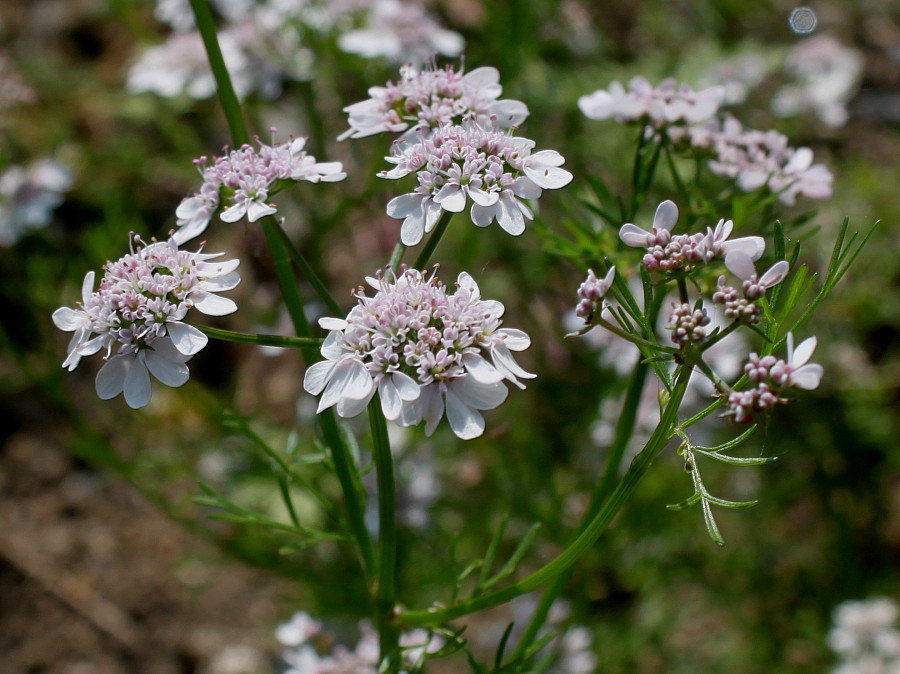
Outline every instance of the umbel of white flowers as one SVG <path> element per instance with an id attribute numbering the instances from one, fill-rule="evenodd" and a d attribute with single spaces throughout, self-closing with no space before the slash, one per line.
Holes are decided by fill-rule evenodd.
<path id="1" fill-rule="evenodd" d="M 365 279 L 377 291 L 374 297 L 367 297 L 360 288 L 357 304 L 345 318 L 321 318 L 319 324 L 330 332 L 320 351 L 325 359 L 310 366 L 304 378 L 305 391 L 321 396 L 318 411 L 334 406 L 341 417 L 352 417 L 363 411 L 377 391 L 385 417 L 405 427 L 425 422 L 425 433 L 430 436 L 445 412 L 453 432 L 463 440 L 480 436 L 486 426 L 481 411 L 495 408 L 508 397 L 504 379 L 524 389 L 518 378 L 534 378 L 517 364 L 510 351 L 521 351 L 530 346 L 530 338 L 520 330 L 501 327 L 504 308 L 499 301 L 481 299 L 477 283 L 465 271 L 458 276 L 456 290 L 451 293 L 434 275 L 427 277 L 417 270 L 407 269 L 396 279 L 390 270 L 384 277 Z"/>
<path id="2" fill-rule="evenodd" d="M 208 338 L 199 329 L 182 322 L 191 307 L 208 315 L 219 316 L 234 312 L 238 308 L 234 302 L 215 293 L 232 289 L 239 283 L 238 260 L 214 262 L 221 254 L 181 251 L 174 240 L 146 244 L 135 234 L 133 240 L 138 248 L 116 261 L 107 263 L 97 291 L 93 290 L 95 275 L 93 271 L 88 272 L 83 282 L 82 299 L 77 308 L 61 307 L 54 312 L 52 318 L 57 328 L 74 333 L 63 366 L 74 371 L 81 358 L 105 350 L 105 363 L 96 376 L 96 391 L 100 398 L 109 399 L 123 393 L 127 404 L 134 409 L 145 406 L 151 398 L 150 374 L 165 385 L 176 387 L 184 384 L 190 376 L 186 362 L 206 345 Z"/>

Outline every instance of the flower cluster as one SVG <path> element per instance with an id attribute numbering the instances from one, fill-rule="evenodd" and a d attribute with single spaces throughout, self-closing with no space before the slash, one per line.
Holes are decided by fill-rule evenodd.
<path id="1" fill-rule="evenodd" d="M 602 302 L 612 285 L 615 275 L 615 267 L 611 267 L 602 281 L 598 279 L 590 268 L 585 280 L 579 287 L 577 293 L 579 300 L 576 310 L 576 316 L 584 319 L 586 324 L 591 324 L 595 315 L 602 311 Z"/>
<path id="2" fill-rule="evenodd" d="M 578 105 L 583 114 L 590 119 L 601 120 L 612 118 L 622 123 L 635 123 L 648 126 L 657 131 L 670 127 L 698 124 L 710 119 L 715 115 L 724 99 L 724 87 L 716 86 L 697 92 L 685 84 L 679 84 L 671 78 L 662 81 L 657 87 L 653 87 L 644 77 L 637 76 L 628 82 L 627 89 L 618 82 L 612 82 L 606 90 L 599 90 L 578 99 Z"/>
<path id="3" fill-rule="evenodd" d="M 784 205 L 792 206 L 799 195 L 815 200 L 823 200 L 831 197 L 833 176 L 824 164 L 813 164 L 813 151 L 807 147 L 795 148 L 789 146 L 787 137 L 775 131 L 745 130 L 735 118 L 727 117 L 722 123 L 716 121 L 692 131 L 692 143 L 695 147 L 712 151 L 713 157 L 707 164 L 714 174 L 734 180 L 739 188 L 745 191 L 753 191 L 765 186 L 770 192 L 779 194 L 779 199 Z"/>
<path id="4" fill-rule="evenodd" d="M 401 77 L 397 83 L 390 82 L 384 87 L 373 87 L 368 90 L 370 98 L 345 107 L 350 127 L 338 139 L 360 138 L 383 132 L 397 133 L 407 131 L 405 137 L 411 140 L 417 132 L 427 133 L 431 129 L 451 124 L 458 124 L 471 117 L 482 124 L 492 122 L 503 129 L 521 124 L 529 114 L 527 106 L 520 101 L 508 99 L 498 100 L 502 90 L 499 81 L 499 73 L 494 67 L 480 67 L 465 74 L 462 67 L 456 70 L 449 66 L 440 70 L 432 65 L 421 71 L 408 64 L 400 71 Z"/>
<path id="5" fill-rule="evenodd" d="M 482 126 L 472 120 L 459 125 L 448 125 L 435 130 L 429 137 L 422 136 L 419 143 L 395 143 L 393 154 L 385 158 L 396 167 L 378 174 L 383 178 L 398 179 L 416 171 L 419 183 L 414 192 L 394 198 L 387 206 L 387 215 L 404 221 L 401 230 L 401 242 L 408 246 L 418 244 L 426 232 L 434 228 L 442 211 L 460 212 L 465 209 L 468 199 L 472 200 L 470 215 L 474 225 L 485 227 L 495 220 L 508 234 L 519 235 L 525 230 L 525 220 L 534 218 L 531 211 L 521 199 L 538 199 L 544 189 L 558 189 L 572 181 L 572 174 L 560 167 L 565 160 L 557 151 L 545 150 L 531 154 L 535 143 L 527 138 L 516 137 L 493 126 Z"/>
<path id="6" fill-rule="evenodd" d="M 898 607 L 895 601 L 887 598 L 875 598 L 866 600 L 843 602 L 834 609 L 833 624 L 827 636 L 828 645 L 841 659 L 839 666 L 832 670 L 834 674 L 892 674 L 900 670 L 900 631 L 894 626 L 898 616 Z"/>
<path id="7" fill-rule="evenodd" d="M 115 262 L 108 262 L 98 288 L 94 291 L 95 274 L 92 270 L 85 277 L 82 288 L 82 301 L 78 308 L 61 307 L 53 313 L 53 321 L 59 329 L 73 333 L 63 366 L 73 371 L 83 357 L 106 349 L 106 362 L 96 376 L 96 389 L 100 399 L 110 399 L 124 392 L 126 403 L 133 408 L 145 407 L 151 396 L 149 373 L 166 385 L 178 387 L 190 377 L 186 362 L 206 345 L 208 339 L 199 329 L 182 322 L 191 307 L 209 315 L 218 316 L 232 313 L 237 308 L 234 302 L 214 293 L 233 289 L 241 279 L 235 270 L 240 261 L 211 262 L 222 254 L 181 251 L 174 240 L 146 244 L 135 234 L 134 241 L 138 248 Z M 111 350 L 117 346 L 119 350 L 110 358 Z"/>
<path id="8" fill-rule="evenodd" d="M 718 288 L 712 298 L 715 303 L 722 304 L 727 318 L 751 324 L 758 322 L 762 307 L 755 301 L 764 296 L 767 290 L 783 280 L 789 269 L 789 263 L 783 260 L 776 263 L 760 277 L 758 277 L 752 260 L 746 255 L 740 252 L 736 252 L 725 258 L 728 269 L 742 280 L 741 291 L 727 284 L 726 276 L 720 276 L 717 283 Z"/>
<path id="9" fill-rule="evenodd" d="M 330 653 L 322 654 L 323 647 L 332 643 L 334 638 L 325 633 L 320 622 L 303 612 L 296 612 L 288 622 L 278 627 L 275 637 L 285 646 L 290 648 L 281 655 L 289 667 L 284 674 L 377 674 L 380 660 L 378 634 L 367 620 L 359 623 L 360 638 L 354 649 L 339 645 L 332 647 Z M 443 638 L 431 635 L 423 628 L 400 633 L 399 644 L 403 652 L 403 671 L 418 671 L 426 654 L 434 653 L 445 644 Z"/>
<path id="10" fill-rule="evenodd" d="M 199 168 L 203 181 L 200 191 L 183 201 L 176 210 L 178 228 L 172 237 L 180 244 L 197 236 L 206 229 L 214 213 L 218 210 L 221 197 L 228 203 L 219 218 L 225 222 L 235 222 L 246 216 L 250 222 L 277 212 L 277 208 L 266 200 L 279 190 L 283 181 L 336 182 L 346 177 L 340 162 L 316 162 L 315 158 L 304 151 L 306 138 L 296 138 L 285 144 L 273 142 L 271 146 L 258 142 L 259 150 L 247 144 L 209 162 L 208 157 L 201 157 L 194 162 Z"/>
<path id="11" fill-rule="evenodd" d="M 751 353 L 744 370 L 749 380 L 756 383 L 755 387 L 742 391 L 733 391 L 728 395 L 726 416 L 732 416 L 737 423 L 751 423 L 755 414 L 760 413 L 780 403 L 789 402 L 786 398 L 781 397 L 781 390 L 792 387 L 808 390 L 817 389 L 824 371 L 821 365 L 808 362 L 814 352 L 817 341 L 813 336 L 801 342 L 794 350 L 793 335 L 788 332 L 787 339 L 788 357 L 786 361 L 771 355 L 761 357 L 755 353 Z"/>
<path id="12" fill-rule="evenodd" d="M 11 246 L 26 232 L 46 226 L 50 222 L 52 211 L 62 203 L 64 194 L 72 185 L 72 176 L 70 171 L 53 160 L 44 158 L 36 161 L 27 166 L 13 165 L 6 168 L 0 176 L 0 246 Z"/>
<path id="13" fill-rule="evenodd" d="M 705 308 L 692 308 L 689 303 L 674 304 L 667 327 L 672 331 L 671 336 L 673 342 L 678 346 L 683 348 L 686 344 L 702 342 L 706 337 L 706 328 L 711 320 Z"/>
<path id="14" fill-rule="evenodd" d="M 620 239 L 629 246 L 647 248 L 642 264 L 649 270 L 657 270 L 665 272 L 689 271 L 714 259 L 726 259 L 735 254 L 741 254 L 752 260 L 758 259 L 764 251 L 765 243 L 761 237 L 753 236 L 729 240 L 733 227 L 733 221 L 720 220 L 714 229 L 708 228 L 706 233 L 674 234 L 670 233 L 678 218 L 678 208 L 672 201 L 663 201 L 657 208 L 650 232 L 629 223 L 624 224 L 619 231 Z"/>
<path id="15" fill-rule="evenodd" d="M 358 302 L 345 319 L 323 318 L 318 323 L 330 332 L 321 349 L 324 360 L 310 366 L 304 378 L 304 390 L 314 395 L 322 394 L 317 411 L 335 406 L 340 417 L 351 417 L 361 413 L 377 391 L 385 417 L 405 427 L 425 422 L 425 434 L 431 435 L 445 411 L 453 432 L 462 439 L 476 438 L 484 431 L 484 420 L 480 412 L 498 407 L 508 395 L 503 379 L 525 388 L 518 378 L 534 378 L 517 364 L 510 352 L 527 349 L 531 339 L 521 330 L 501 328 L 504 307 L 500 302 L 481 299 L 478 285 L 465 271 L 458 276 L 456 291 L 452 294 L 433 276 L 426 278 L 421 272 L 409 269 L 395 279 L 390 271 L 384 278 L 365 279 L 377 291 L 374 297 L 367 297 L 361 289 L 357 295 Z"/>

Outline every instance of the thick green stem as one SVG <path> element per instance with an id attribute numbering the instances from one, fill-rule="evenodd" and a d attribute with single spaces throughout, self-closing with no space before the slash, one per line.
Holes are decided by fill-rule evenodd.
<path id="1" fill-rule="evenodd" d="M 379 526 L 376 601 L 377 622 L 381 655 L 381 661 L 389 663 L 386 672 L 396 672 L 399 665 L 398 629 L 393 619 L 395 600 L 397 542 L 395 486 L 393 472 L 393 463 L 389 438 L 380 400 L 377 394 L 370 403 L 368 409 L 373 446 L 373 457 L 377 474 Z"/>
<path id="2" fill-rule="evenodd" d="M 391 254 L 388 265 L 394 272 L 396 275 L 402 260 L 406 247 L 399 239 Z"/>
<path id="3" fill-rule="evenodd" d="M 221 52 L 212 15 L 207 0 L 190 0 L 197 27 L 201 35 L 216 83 L 218 97 L 227 121 L 233 141 L 237 147 L 241 146 L 250 142 L 250 138 L 247 132 L 243 117 L 240 103 L 236 95 Z"/>
<path id="4" fill-rule="evenodd" d="M 682 367 L 678 373 L 675 385 L 658 425 L 642 451 L 635 458 L 616 488 L 595 516 L 578 536 L 562 553 L 536 572 L 500 590 L 468 600 L 448 608 L 434 608 L 427 610 L 401 612 L 396 619 L 403 625 L 435 625 L 505 603 L 520 595 L 533 591 L 570 568 L 606 529 L 623 504 L 646 473 L 656 456 L 672 435 L 678 409 L 685 392 L 690 375 L 690 368 Z"/>
<path id="5" fill-rule="evenodd" d="M 417 259 L 414 265 L 415 269 L 423 270 L 429 262 L 431 256 L 436 248 L 452 218 L 455 213 L 448 211 L 442 211 L 440 218 L 434 230 Z"/>
<path id="6" fill-rule="evenodd" d="M 364 520 L 364 507 L 357 475 L 349 449 L 341 434 L 332 410 L 328 409 L 317 415 L 325 443 L 331 450 L 335 471 L 340 483 L 348 513 L 349 525 L 358 545 L 367 578 L 374 570 L 374 551 Z M 217 86 L 217 94 L 226 116 L 234 144 L 240 146 L 250 141 L 241 112 L 240 104 L 236 96 L 220 50 L 211 13 L 206 0 L 190 0 L 198 28 L 201 33 Z M 262 227 L 271 255 L 280 289 L 297 335 L 302 338 L 310 338 L 310 330 L 280 227 L 274 218 L 268 216 L 262 220 Z M 308 364 L 319 358 L 314 345 L 300 349 L 304 360 Z"/>

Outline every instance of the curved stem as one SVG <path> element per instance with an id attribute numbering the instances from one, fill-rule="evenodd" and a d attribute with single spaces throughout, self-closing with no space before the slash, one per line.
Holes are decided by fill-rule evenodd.
<path id="1" fill-rule="evenodd" d="M 631 438 L 638 409 L 649 368 L 646 363 L 637 363 L 630 380 L 622 410 L 616 425 L 615 436 L 609 450 L 603 475 L 592 495 L 589 507 L 582 519 L 581 528 L 594 517 L 612 490 L 629 439 Z M 565 572 L 556 577 L 546 589 L 529 623 L 521 637 L 512 655 L 512 660 L 524 657 L 527 649 L 536 639 L 539 631 L 545 622 L 553 603 L 562 591 L 570 574 Z"/>
<path id="2" fill-rule="evenodd" d="M 263 346 L 271 346 L 291 348 L 317 348 L 323 343 L 323 339 L 310 337 L 289 337 L 276 335 L 244 333 L 214 328 L 187 322 L 186 323 L 198 329 L 209 337 L 230 342 L 251 344 Z"/>
<path id="3" fill-rule="evenodd" d="M 250 142 L 250 138 L 247 132 L 243 117 L 240 103 L 236 95 L 221 52 L 212 15 L 207 0 L 190 0 L 196 23 L 204 44 L 217 87 L 217 94 L 227 121 L 233 141 L 237 147 L 241 146 Z"/>
<path id="4" fill-rule="evenodd" d="M 378 395 L 371 400 L 368 410 L 373 444 L 373 457 L 377 473 L 379 526 L 377 583 L 376 594 L 376 614 L 382 663 L 388 661 L 388 672 L 394 672 L 399 665 L 399 648 L 398 643 L 399 631 L 393 621 L 395 598 L 397 541 L 395 489 L 391 449 L 386 424 Z"/>
<path id="5" fill-rule="evenodd" d="M 284 228 L 278 222 L 278 231 L 287 252 L 292 261 L 297 267 L 301 275 L 309 282 L 313 289 L 332 314 L 339 316 L 343 313 L 339 305 L 327 289 L 325 285 L 302 254 L 294 245 Z"/>
<path id="6" fill-rule="evenodd" d="M 503 589 L 462 602 L 452 607 L 402 612 L 396 617 L 399 622 L 406 625 L 434 625 L 502 604 L 516 597 L 536 589 L 570 568 L 604 531 L 647 471 L 656 456 L 670 438 L 680 404 L 685 392 L 690 375 L 690 368 L 682 367 L 679 371 L 669 401 L 653 434 L 643 449 L 635 458 L 616 488 L 595 516 L 571 544 L 557 557 L 537 571 Z"/>
<path id="7" fill-rule="evenodd" d="M 440 218 L 434 230 L 425 246 L 416 260 L 413 268 L 423 270 L 428 263 L 430 258 L 447 228 L 454 213 L 449 211 L 442 211 Z"/>

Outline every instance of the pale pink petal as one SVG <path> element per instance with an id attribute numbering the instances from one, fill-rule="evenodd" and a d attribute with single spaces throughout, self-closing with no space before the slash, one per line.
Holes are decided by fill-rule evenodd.
<path id="1" fill-rule="evenodd" d="M 821 365 L 813 363 L 809 363 L 795 370 L 790 376 L 790 384 L 805 390 L 812 390 L 818 387 L 824 372 Z"/>
<path id="2" fill-rule="evenodd" d="M 129 407 L 135 409 L 143 407 L 149 403 L 151 396 L 151 383 L 149 373 L 143 360 L 140 356 L 133 360 L 125 376 L 123 390 L 125 400 Z"/>
<path id="3" fill-rule="evenodd" d="M 192 355 L 197 353 L 205 347 L 208 342 L 208 337 L 200 330 L 192 326 L 179 322 L 167 324 L 167 331 L 173 345 L 181 353 L 187 355 Z"/>
<path id="4" fill-rule="evenodd" d="M 773 265 L 760 279 L 760 285 L 766 288 L 771 287 L 781 282 L 789 271 L 789 265 L 787 261 L 783 260 Z"/>
<path id="5" fill-rule="evenodd" d="M 127 373 L 136 357 L 132 354 L 114 356 L 108 360 L 98 372 L 95 381 L 96 392 L 99 397 L 104 400 L 111 399 L 122 393 Z"/>
<path id="6" fill-rule="evenodd" d="M 671 230 L 677 222 L 679 212 L 677 207 L 671 200 L 667 200 L 660 203 L 657 208 L 654 216 L 653 227 L 659 229 Z"/>
<path id="7" fill-rule="evenodd" d="M 303 386 L 305 391 L 313 395 L 317 395 L 321 393 L 330 379 L 333 371 L 336 365 L 335 361 L 329 360 L 324 360 L 313 364 L 307 368 L 304 378 Z"/>
<path id="8" fill-rule="evenodd" d="M 648 247 L 648 242 L 649 232 L 638 227 L 631 223 L 626 223 L 620 228 L 619 235 L 620 239 L 627 245 L 635 247 Z"/>
<path id="9" fill-rule="evenodd" d="M 798 367 L 802 366 L 808 362 L 814 352 L 817 345 L 817 338 L 814 336 L 802 341 L 791 354 L 789 364 L 793 367 Z"/>
<path id="10" fill-rule="evenodd" d="M 154 377 L 166 386 L 175 387 L 179 387 L 186 383 L 189 378 L 189 371 L 188 366 L 184 363 L 167 359 L 162 354 L 157 351 L 148 351 L 145 356 L 146 367 Z"/>
<path id="11" fill-rule="evenodd" d="M 521 351 L 530 347 L 531 343 L 530 337 L 524 332 L 520 330 L 512 328 L 501 328 L 496 332 L 505 335 L 504 343 L 510 350 L 517 351 Z"/>
<path id="12" fill-rule="evenodd" d="M 739 250 L 728 252 L 725 257 L 725 265 L 734 275 L 743 280 L 747 280 L 756 273 L 753 261 L 750 256 L 744 252 Z"/>
<path id="13" fill-rule="evenodd" d="M 503 380 L 503 374 L 487 361 L 479 354 L 465 354 L 462 358 L 462 362 L 467 372 L 476 380 L 483 383 L 495 383 Z"/>
<path id="14" fill-rule="evenodd" d="M 194 307 L 204 314 L 212 316 L 222 316 L 232 313 L 237 310 L 237 305 L 233 300 L 215 295 L 202 290 L 196 290 L 189 295 L 193 307 Z"/>
<path id="15" fill-rule="evenodd" d="M 446 414 L 452 430 L 460 439 L 467 440 L 480 436 L 483 432 L 485 425 L 483 416 L 478 412 L 465 405 L 449 387 L 446 393 Z"/>

